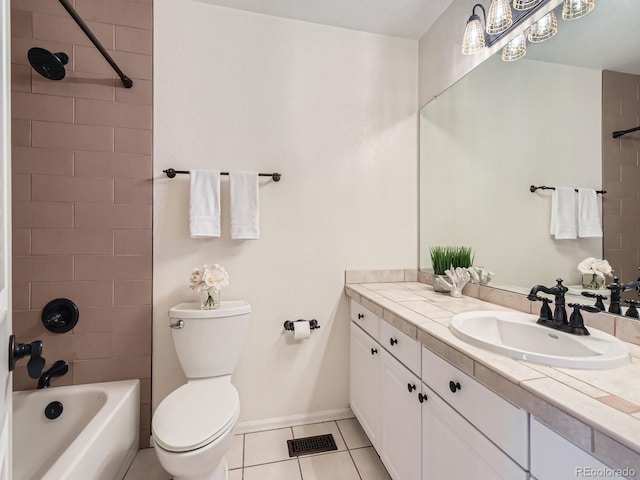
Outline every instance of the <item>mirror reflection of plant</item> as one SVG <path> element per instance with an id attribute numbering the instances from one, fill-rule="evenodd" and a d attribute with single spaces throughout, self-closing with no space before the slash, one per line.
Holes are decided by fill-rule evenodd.
<path id="1" fill-rule="evenodd" d="M 435 275 L 444 275 L 447 269 L 460 267 L 465 268 L 472 266 L 473 262 L 473 251 L 471 247 L 459 246 L 435 246 L 430 248 L 430 253 L 433 270 Z"/>

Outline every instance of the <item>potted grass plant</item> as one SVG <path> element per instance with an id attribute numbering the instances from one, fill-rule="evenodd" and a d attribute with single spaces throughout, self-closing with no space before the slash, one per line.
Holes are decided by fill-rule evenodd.
<path id="1" fill-rule="evenodd" d="M 445 276 L 445 271 L 451 268 L 468 268 L 472 266 L 473 262 L 473 252 L 470 247 L 460 246 L 435 246 L 430 248 L 430 254 L 434 277 L 434 290 L 441 292 L 443 291 L 435 280 L 436 276 Z"/>

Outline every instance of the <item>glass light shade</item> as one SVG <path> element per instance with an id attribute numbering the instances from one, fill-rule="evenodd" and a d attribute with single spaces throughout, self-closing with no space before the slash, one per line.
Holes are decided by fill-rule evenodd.
<path id="1" fill-rule="evenodd" d="M 543 0 L 513 0 L 513 5 L 514 9 L 519 10 L 527 10 L 539 4 Z"/>
<path id="2" fill-rule="evenodd" d="M 540 43 L 554 36 L 558 32 L 557 18 L 553 10 L 529 27 L 527 37 L 530 42 L 535 43 Z"/>
<path id="3" fill-rule="evenodd" d="M 474 18 L 476 19 L 470 19 L 466 26 L 462 46 L 462 53 L 465 55 L 472 55 L 485 47 L 485 39 L 484 30 L 481 24 L 479 17 Z"/>
<path id="4" fill-rule="evenodd" d="M 521 33 L 507 44 L 503 49 L 502 54 L 502 61 L 514 61 L 519 59 L 525 56 L 526 52 L 526 39 L 524 33 Z"/>
<path id="5" fill-rule="evenodd" d="M 489 35 L 493 35 L 501 33 L 508 29 L 513 24 L 513 18 L 509 0 L 492 0 L 487 18 L 486 30 Z"/>
<path id="6" fill-rule="evenodd" d="M 595 5 L 595 0 L 564 0 L 562 12 L 562 18 L 565 20 L 570 20 L 577 19 L 587 14 L 592 11 Z"/>

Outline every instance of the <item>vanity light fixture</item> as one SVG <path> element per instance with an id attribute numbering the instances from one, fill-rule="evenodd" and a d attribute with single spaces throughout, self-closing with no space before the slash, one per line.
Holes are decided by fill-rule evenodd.
<path id="1" fill-rule="evenodd" d="M 492 0 L 490 6 L 486 26 L 486 30 L 489 35 L 493 35 L 501 33 L 507 30 L 513 23 L 513 17 L 510 5 L 508 0 Z"/>
<path id="2" fill-rule="evenodd" d="M 557 18 L 554 11 L 551 11 L 531 26 L 527 32 L 527 39 L 533 43 L 539 43 L 553 37 L 558 32 Z"/>
<path id="3" fill-rule="evenodd" d="M 484 22 L 486 23 L 486 15 L 484 7 L 480 4 L 475 4 L 472 11 L 472 15 L 468 19 L 464 34 L 462 46 L 462 53 L 465 55 L 470 55 L 474 54 L 486 46 L 484 29 L 480 17 L 475 12 L 476 7 L 480 8 L 482 12 Z"/>
<path id="4" fill-rule="evenodd" d="M 562 16 L 563 20 L 572 20 L 580 18 L 585 15 L 592 11 L 595 6 L 595 0 L 564 0 L 562 12 Z"/>
<path id="5" fill-rule="evenodd" d="M 542 0 L 513 0 L 513 8 L 517 10 L 527 10 L 534 7 L 539 4 Z"/>
<path id="6" fill-rule="evenodd" d="M 519 10 L 511 7 L 511 0 L 492 0 L 487 14 L 484 7 L 480 2 L 473 5 L 472 14 L 467 21 L 462 43 L 462 54 L 471 55 L 480 51 L 485 47 L 491 47 L 511 32 L 521 23 L 547 5 L 552 0 L 513 0 L 513 4 L 518 6 Z M 477 9 L 478 7 L 482 12 L 482 19 Z"/>
<path id="7" fill-rule="evenodd" d="M 507 44 L 502 51 L 502 61 L 515 61 L 525 56 L 526 52 L 526 38 L 524 33 L 521 33 Z"/>

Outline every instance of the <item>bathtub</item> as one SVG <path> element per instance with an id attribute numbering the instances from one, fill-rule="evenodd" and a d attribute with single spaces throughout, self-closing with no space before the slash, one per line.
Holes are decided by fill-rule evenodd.
<path id="1" fill-rule="evenodd" d="M 113 382 L 57 387 L 13 393 L 13 478 L 17 480 L 122 480 L 138 449 L 139 439 L 139 380 L 126 380 Z M 56 401 L 62 404 L 62 412 L 55 420 L 45 417 L 45 407 Z"/>

